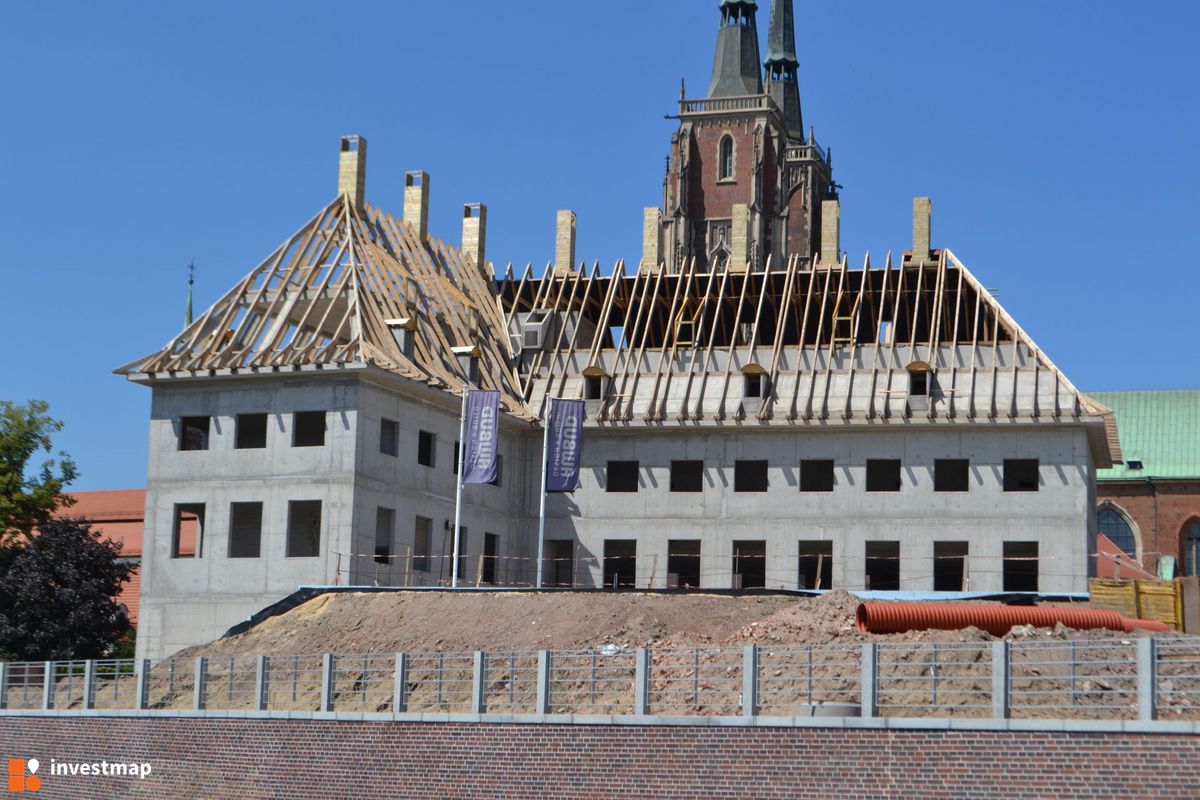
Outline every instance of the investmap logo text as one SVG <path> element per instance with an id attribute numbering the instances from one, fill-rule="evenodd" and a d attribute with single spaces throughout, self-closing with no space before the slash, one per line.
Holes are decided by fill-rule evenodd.
<path id="1" fill-rule="evenodd" d="M 35 759 L 9 758 L 8 763 L 8 780 L 7 787 L 9 793 L 26 792 L 37 792 L 41 787 L 41 779 L 36 774 L 40 766 L 39 761 Z"/>

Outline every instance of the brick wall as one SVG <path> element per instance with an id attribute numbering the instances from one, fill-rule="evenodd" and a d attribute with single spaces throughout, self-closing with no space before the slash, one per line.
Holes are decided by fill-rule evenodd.
<path id="1" fill-rule="evenodd" d="M 1200 481 L 1178 481 L 1149 483 L 1145 481 L 1097 482 L 1097 501 L 1109 500 L 1124 510 L 1135 523 L 1140 533 L 1144 555 L 1142 565 L 1151 570 L 1156 568 L 1159 554 L 1174 555 L 1179 563 L 1183 530 L 1189 521 L 1200 518 Z"/>
<path id="2" fill-rule="evenodd" d="M 43 784 L 37 798 L 350 797 L 399 796 L 417 798 L 530 797 L 861 798 L 1126 797 L 1193 798 L 1200 783 L 1200 735 L 1139 733 L 843 729 L 833 728 L 425 723 L 263 719 L 2 717 L 0 721 L 0 752 L 6 757 L 39 758 Z M 49 774 L 50 761 L 149 761 L 154 769 L 150 778 L 65 777 Z"/>

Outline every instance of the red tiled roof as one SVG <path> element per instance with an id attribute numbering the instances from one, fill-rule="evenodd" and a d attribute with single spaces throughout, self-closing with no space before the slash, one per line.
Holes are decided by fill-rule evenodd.
<path id="1" fill-rule="evenodd" d="M 137 570 L 123 587 L 116 600 L 127 607 L 131 623 L 136 627 L 140 600 L 140 563 L 142 551 L 145 499 L 146 493 L 144 489 L 73 492 L 69 493 L 76 501 L 73 505 L 61 508 L 56 515 L 61 518 L 82 518 L 93 524 L 93 528 L 106 538 L 122 544 L 121 557 L 136 559 L 139 563 Z"/>

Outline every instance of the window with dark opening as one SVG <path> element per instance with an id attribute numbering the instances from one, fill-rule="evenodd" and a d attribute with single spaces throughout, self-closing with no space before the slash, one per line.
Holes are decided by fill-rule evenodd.
<path id="1" fill-rule="evenodd" d="M 670 492 L 703 492 L 704 464 L 703 460 L 672 460 L 670 468 Z"/>
<path id="2" fill-rule="evenodd" d="M 394 533 L 395 512 L 392 508 L 378 507 L 377 512 L 375 538 L 374 559 L 375 563 L 386 565 L 391 564 L 392 544 Z"/>
<path id="3" fill-rule="evenodd" d="M 899 492 L 901 488 L 901 461 L 897 459 L 868 459 L 866 463 L 866 492 Z"/>
<path id="4" fill-rule="evenodd" d="M 208 449 L 209 440 L 210 416 L 193 416 L 191 417 L 181 417 L 180 426 L 179 451 L 200 451 Z"/>
<path id="5" fill-rule="evenodd" d="M 768 467 L 768 460 L 736 460 L 734 472 L 734 492 L 767 492 L 769 488 Z"/>
<path id="6" fill-rule="evenodd" d="M 1187 525 L 1182 535 L 1182 563 L 1184 575 L 1191 576 L 1200 575 L 1200 521 L 1191 521 Z"/>
<path id="7" fill-rule="evenodd" d="M 1039 461 L 1035 459 L 1005 459 L 1003 463 L 1003 474 L 1004 492 L 1036 492 L 1039 488 Z"/>
<path id="8" fill-rule="evenodd" d="M 743 396 L 746 398 L 761 398 L 765 396 L 766 383 L 767 383 L 765 376 L 760 373 L 748 373 L 743 376 L 744 385 L 743 390 Z"/>
<path id="9" fill-rule="evenodd" d="M 748 589 L 765 587 L 766 558 L 765 549 L 765 541 L 760 540 L 733 541 L 733 563 L 732 567 L 734 588 Z"/>
<path id="10" fill-rule="evenodd" d="M 171 558 L 196 558 L 201 557 L 205 510 L 205 504 L 176 504 L 174 508 L 174 513 L 171 554 Z"/>
<path id="11" fill-rule="evenodd" d="M 834 459 L 811 459 L 801 461 L 800 474 L 800 492 L 834 492 Z"/>
<path id="12" fill-rule="evenodd" d="M 230 520 L 228 558 L 260 558 L 263 509 L 262 502 L 235 502 L 230 505 Z"/>
<path id="13" fill-rule="evenodd" d="M 631 587 L 635 585 L 636 571 L 636 540 L 604 540 L 604 564 L 603 579 L 605 588 Z"/>
<path id="14" fill-rule="evenodd" d="M 452 459 L 452 474 L 458 475 L 459 471 L 459 461 L 461 456 L 462 446 L 461 441 L 456 440 L 454 443 Z"/>
<path id="15" fill-rule="evenodd" d="M 261 449 L 266 447 L 267 439 L 268 415 L 264 413 L 237 415 L 235 422 L 235 449 Z"/>
<path id="16" fill-rule="evenodd" d="M 718 177 L 719 180 L 729 180 L 733 178 L 734 174 L 734 144 L 731 136 L 725 135 L 720 141 L 719 145 L 718 164 L 719 162 Z"/>
<path id="17" fill-rule="evenodd" d="M 318 500 L 289 501 L 286 557 L 319 557 L 322 503 Z"/>
<path id="18" fill-rule="evenodd" d="M 584 381 L 584 400 L 599 400 L 603 399 L 603 378 L 600 376 L 585 376 Z"/>
<path id="19" fill-rule="evenodd" d="M 865 562 L 865 589 L 891 591 L 900 589 L 900 543 L 896 541 L 867 541 L 866 545 Z"/>
<path id="20" fill-rule="evenodd" d="M 965 459 L 936 459 L 934 466 L 934 492 L 969 492 L 969 461 Z"/>
<path id="21" fill-rule="evenodd" d="M 606 491 L 610 493 L 624 493 L 637 492 L 639 488 L 639 461 L 615 461 L 609 460 L 607 464 L 606 475 Z"/>
<path id="22" fill-rule="evenodd" d="M 933 553 L 934 591 L 959 592 L 968 590 L 966 568 L 968 552 L 968 543 L 963 541 L 947 541 L 943 542 L 934 542 Z"/>
<path id="23" fill-rule="evenodd" d="M 928 396 L 928 372 L 924 370 L 909 370 L 909 396 Z"/>
<path id="24" fill-rule="evenodd" d="M 545 552 L 546 562 L 544 568 L 546 578 L 551 586 L 569 587 L 573 585 L 574 561 L 574 540 L 547 540 Z"/>
<path id="25" fill-rule="evenodd" d="M 417 460 L 419 464 L 428 467 L 434 467 L 434 458 L 436 437 L 433 433 L 425 431 L 419 431 L 418 438 Z"/>
<path id="26" fill-rule="evenodd" d="M 798 589 L 827 590 L 832 588 L 832 577 L 833 543 L 827 540 L 799 541 L 799 566 Z"/>
<path id="27" fill-rule="evenodd" d="M 397 421 L 388 419 L 381 419 L 379 448 L 381 453 L 393 457 L 398 456 L 399 436 L 399 427 Z"/>
<path id="28" fill-rule="evenodd" d="M 458 578 L 460 582 L 468 580 L 468 553 L 469 531 L 465 526 L 459 526 L 459 537 Z"/>
<path id="29" fill-rule="evenodd" d="M 415 519 L 414 534 L 414 541 L 412 555 L 412 571 L 428 572 L 431 549 L 431 540 L 432 520 L 418 515 Z"/>
<path id="30" fill-rule="evenodd" d="M 688 539 L 686 540 L 669 540 L 668 545 L 668 553 L 667 566 L 668 580 L 667 584 L 668 588 L 696 588 L 700 586 L 701 568 L 701 539 Z"/>
<path id="31" fill-rule="evenodd" d="M 1038 542 L 1005 542 L 1003 546 L 1003 592 L 1038 592 Z"/>
<path id="32" fill-rule="evenodd" d="M 499 535 L 491 533 L 485 533 L 484 550 L 482 555 L 481 576 L 481 583 L 492 585 L 497 582 L 498 551 L 499 545 Z"/>
<path id="33" fill-rule="evenodd" d="M 1133 530 L 1126 517 L 1119 511 L 1111 507 L 1104 507 L 1097 514 L 1097 525 L 1100 532 L 1125 553 L 1136 559 L 1136 540 Z"/>
<path id="34" fill-rule="evenodd" d="M 293 438 L 293 447 L 319 447 L 325 445 L 326 421 L 326 411 L 308 411 L 294 413 Z"/>

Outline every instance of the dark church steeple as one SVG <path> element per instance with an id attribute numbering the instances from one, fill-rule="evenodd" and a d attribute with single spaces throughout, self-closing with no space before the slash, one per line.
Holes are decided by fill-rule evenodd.
<path id="1" fill-rule="evenodd" d="M 711 98 L 727 96 L 762 94 L 763 87 L 759 65 L 760 53 L 755 18 L 757 6 L 755 0 L 723 0 L 720 7 L 721 19 L 711 81 L 707 96 Z"/>
<path id="2" fill-rule="evenodd" d="M 768 35 L 768 51 L 765 66 L 768 92 L 782 113 L 789 140 L 803 140 L 803 125 L 798 86 L 798 62 L 796 54 L 794 14 L 792 0 L 773 0 Z"/>

